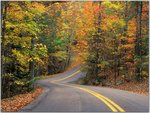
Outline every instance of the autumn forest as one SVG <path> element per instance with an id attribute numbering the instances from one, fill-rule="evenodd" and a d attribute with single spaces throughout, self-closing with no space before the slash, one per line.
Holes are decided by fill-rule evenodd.
<path id="1" fill-rule="evenodd" d="M 2 21 L 1 30 L 1 78 L 2 98 L 6 98 L 27 92 L 29 92 L 35 87 L 34 82 L 44 76 L 51 76 L 63 72 L 73 65 L 81 65 L 81 70 L 87 75 L 80 80 L 81 84 L 101 86 L 107 87 L 108 86 L 117 86 L 123 84 L 129 84 L 133 82 L 140 84 L 148 80 L 148 65 L 149 54 L 148 52 L 149 48 L 148 44 L 149 38 L 149 1 L 93 1 L 87 2 L 80 1 L 68 2 L 63 1 L 59 2 L 55 1 L 3 1 L 1 4 Z"/>

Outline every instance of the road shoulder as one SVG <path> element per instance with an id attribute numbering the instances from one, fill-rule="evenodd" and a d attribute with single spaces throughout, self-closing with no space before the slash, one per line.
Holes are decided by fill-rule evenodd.
<path id="1" fill-rule="evenodd" d="M 41 101 L 44 97 L 45 98 L 50 89 L 44 87 L 43 89 L 43 93 L 34 100 L 29 104 L 21 109 L 20 108 L 19 112 L 23 112 L 32 111 L 32 109 L 36 107 Z"/>

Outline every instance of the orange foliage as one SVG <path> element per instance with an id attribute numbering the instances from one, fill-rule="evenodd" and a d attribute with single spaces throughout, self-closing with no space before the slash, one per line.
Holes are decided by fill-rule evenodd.
<path id="1" fill-rule="evenodd" d="M 130 43 L 134 43 L 136 39 L 134 38 L 127 38 L 128 42 Z"/>
<path id="2" fill-rule="evenodd" d="M 136 19 L 134 18 L 128 22 L 128 28 L 127 35 L 130 37 L 135 37 L 136 31 Z"/>
<path id="3" fill-rule="evenodd" d="M 127 45 L 123 45 L 122 47 L 127 49 L 131 49 L 135 47 L 135 44 L 125 44 Z"/>

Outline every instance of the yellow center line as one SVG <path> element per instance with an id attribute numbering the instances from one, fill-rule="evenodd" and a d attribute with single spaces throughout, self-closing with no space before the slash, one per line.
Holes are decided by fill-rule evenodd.
<path id="1" fill-rule="evenodd" d="M 79 89 L 83 90 L 90 93 L 91 94 L 92 94 L 101 100 L 104 99 L 105 100 L 111 104 L 119 110 L 119 111 L 124 112 L 125 112 L 121 107 L 108 98 L 94 91 L 84 88 L 76 86 L 71 85 L 67 85 L 70 86 L 75 87 Z M 110 108 L 115 112 L 116 112 L 114 108 L 111 106 Z M 106 103 L 105 101 L 102 102 Z M 111 105 L 109 105 L 109 106 L 110 106 Z M 107 105 L 108 105 L 108 104 L 107 104 Z"/>
<path id="2" fill-rule="evenodd" d="M 69 76 L 67 76 L 67 77 L 52 81 L 52 83 L 59 85 L 69 86 L 70 87 L 77 88 L 86 92 L 87 92 L 96 97 L 106 104 L 113 112 L 118 112 L 119 109 L 119 112 L 124 112 L 126 111 L 114 102 L 108 98 L 104 96 L 103 95 L 96 92 L 88 89 L 86 88 L 81 87 L 73 85 L 63 84 L 56 83 L 56 81 L 59 82 L 57 81 L 61 81 L 69 78 L 75 75 L 81 71 L 78 71 L 74 73 Z"/>
<path id="3" fill-rule="evenodd" d="M 96 94 L 96 93 L 84 88 L 71 85 L 61 84 L 63 85 L 75 88 L 77 88 L 84 91 L 89 93 L 96 97 L 106 104 L 113 112 L 118 112 L 118 110 L 109 103 L 104 99 Z"/>
<path id="4" fill-rule="evenodd" d="M 75 75 L 80 72 L 80 71 L 81 70 L 77 71 L 69 76 L 59 79 L 51 81 L 53 82 L 57 82 L 60 81 L 65 80 Z"/>

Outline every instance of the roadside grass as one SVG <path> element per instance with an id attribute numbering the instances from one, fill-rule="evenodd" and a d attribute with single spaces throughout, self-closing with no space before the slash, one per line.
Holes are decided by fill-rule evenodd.
<path id="1" fill-rule="evenodd" d="M 45 76 L 35 77 L 35 80 L 42 80 L 50 78 L 52 78 L 52 76 L 50 74 L 49 76 Z"/>
<path id="2" fill-rule="evenodd" d="M 42 76 L 44 75 L 36 77 L 35 76 L 35 80 L 42 80 L 51 78 L 59 75 L 61 73 L 57 74 L 50 75 Z"/>
<path id="3" fill-rule="evenodd" d="M 67 69 L 62 72 L 56 74 L 48 75 L 43 75 L 36 77 L 35 76 L 35 80 L 42 80 L 51 78 L 59 75 L 66 72 L 67 71 L 71 70 L 71 69 L 80 64 L 80 62 L 74 62 L 76 63 L 73 62 Z"/>

